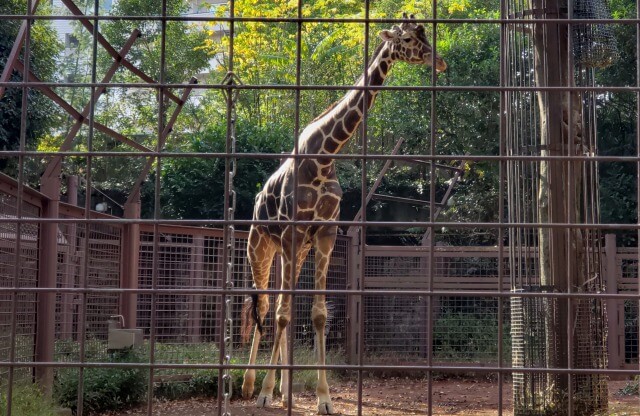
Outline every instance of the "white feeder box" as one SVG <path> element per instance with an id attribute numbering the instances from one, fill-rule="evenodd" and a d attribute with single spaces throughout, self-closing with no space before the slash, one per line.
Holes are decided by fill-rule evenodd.
<path id="1" fill-rule="evenodd" d="M 123 328 L 124 324 L 124 317 L 121 315 L 117 315 L 113 316 L 110 316 L 108 320 L 108 343 L 107 348 L 110 350 L 117 350 L 129 348 L 135 346 L 142 345 L 143 339 L 143 334 L 142 329 L 131 329 Z"/>

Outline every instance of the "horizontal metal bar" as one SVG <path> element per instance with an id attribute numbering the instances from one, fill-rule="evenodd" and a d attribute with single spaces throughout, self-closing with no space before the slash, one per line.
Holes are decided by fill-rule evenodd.
<path id="1" fill-rule="evenodd" d="M 105 362 L 32 362 L 18 361 L 20 362 L 0 362 L 0 368 L 12 367 L 17 368 L 28 367 L 79 368 L 133 368 L 156 369 L 246 369 L 250 368 L 259 370 L 272 369 L 311 370 L 323 369 L 330 370 L 374 371 L 397 370 L 408 370 L 466 372 L 499 373 L 505 374 L 516 373 L 559 374 L 595 374 L 626 375 L 631 376 L 640 374 L 640 370 L 612 369 L 590 368 L 524 368 L 489 366 L 484 367 L 476 366 L 430 365 L 415 364 L 393 365 L 363 364 L 330 364 L 322 365 L 306 364 L 302 365 L 296 364 L 277 365 L 263 364 L 222 364 L 218 363 L 202 364 L 154 363 L 127 363 Z"/>
<path id="2" fill-rule="evenodd" d="M 214 89 L 221 90 L 251 90 L 330 91 L 336 90 L 341 91 L 416 91 L 439 92 L 536 92 L 540 91 L 555 92 L 597 92 L 601 93 L 612 92 L 640 92 L 640 86 L 510 86 L 488 85 L 393 85 L 369 86 L 347 85 L 349 84 L 335 85 L 309 84 L 304 85 L 288 84 L 237 84 L 231 85 L 202 83 L 191 85 L 187 83 L 157 83 L 153 84 L 136 82 L 126 83 L 80 82 L 76 83 L 48 81 L 35 82 L 25 81 L 0 82 L 0 86 L 17 88 L 28 87 L 40 87 L 44 86 L 60 88 L 76 88 L 107 87 L 112 89 L 117 88 L 131 88 L 155 90 L 162 88 L 176 89 L 189 88 L 204 90 Z"/>
<path id="3" fill-rule="evenodd" d="M 405 159 L 418 157 L 428 160 L 445 160 L 458 161 L 463 157 L 466 161 L 483 162 L 521 161 L 526 162 L 549 161 L 594 162 L 621 162 L 636 163 L 640 161 L 640 156 L 622 156 L 600 155 L 589 156 L 579 155 L 551 155 L 545 156 L 523 155 L 512 155 L 508 156 L 492 155 L 403 155 L 368 154 L 339 153 L 329 156 L 335 160 L 387 160 L 404 161 Z M 231 157 L 239 159 L 271 159 L 280 161 L 284 158 L 302 160 L 322 157 L 327 158 L 327 154 L 288 154 L 284 156 L 280 153 L 228 153 L 174 152 L 152 151 L 147 152 L 81 151 L 68 151 L 64 152 L 46 151 L 35 151 L 0 151 L 0 158 L 24 156 L 42 157 L 59 155 L 69 157 L 85 157 L 90 155 L 94 157 L 137 157 L 146 158 L 150 157 L 169 158 L 226 158 Z"/>
<path id="4" fill-rule="evenodd" d="M 0 15 L 0 20 L 64 20 L 77 21 L 81 20 L 102 21 L 147 21 L 151 20 L 162 22 L 180 21 L 187 22 L 232 22 L 237 23 L 252 22 L 275 23 L 335 23 L 342 24 L 346 23 L 365 24 L 401 24 L 407 20 L 395 18 L 349 18 L 339 17 L 331 18 L 309 17 L 284 17 L 238 16 L 230 17 L 183 15 L 130 15 L 126 16 L 104 15 L 37 15 L 16 14 L 14 15 Z M 598 24 L 631 25 L 640 23 L 640 18 L 626 18 L 616 19 L 610 18 L 590 19 L 568 18 L 529 18 L 525 19 L 515 18 L 481 18 L 477 19 L 469 18 L 453 18 L 449 19 L 431 18 L 416 18 L 411 21 L 427 25 L 458 24 L 476 24 L 480 25 L 489 24 L 514 25 L 547 23 L 554 24 Z"/>
<path id="5" fill-rule="evenodd" d="M 381 295 L 433 297 L 464 297 L 487 298 L 531 298 L 578 299 L 601 299 L 640 300 L 640 294 L 631 292 L 627 293 L 546 292 L 527 292 L 497 291 L 498 284 L 496 284 L 496 291 L 450 290 L 431 290 L 373 289 L 369 288 L 357 289 L 327 289 L 323 290 L 305 289 L 269 289 L 259 290 L 248 288 L 231 289 L 215 288 L 184 289 L 180 288 L 171 289 L 151 288 L 146 289 L 98 288 L 67 288 L 53 287 L 49 288 L 35 287 L 0 288 L 0 293 L 72 293 L 81 294 L 85 293 L 122 294 L 191 295 L 201 294 L 212 295 L 230 294 L 235 296 L 242 295 L 264 294 L 273 295 L 283 294 L 298 295 L 316 295 L 321 294 L 335 296 L 351 297 L 356 296 Z"/>
<path id="6" fill-rule="evenodd" d="M 640 230 L 640 223 L 628 224 L 613 223 L 605 224 L 561 223 L 515 223 L 498 222 L 494 223 L 478 222 L 468 222 L 392 221 L 323 221 L 323 225 L 370 227 L 394 227 L 403 226 L 415 228 L 444 227 L 455 229 L 480 228 L 493 229 L 508 229 L 521 228 L 532 229 L 545 228 L 554 229 L 560 228 L 567 229 L 609 230 Z M 115 218 L 24 218 L 3 218 L 2 221 L 6 223 L 37 224 L 51 223 L 68 224 L 85 224 L 89 223 L 102 224 L 139 224 L 216 226 L 231 225 L 272 225 L 276 224 L 282 226 L 292 225 L 305 226 L 318 226 L 318 221 L 300 220 L 241 220 L 205 219 L 201 220 L 195 219 L 137 219 Z"/>

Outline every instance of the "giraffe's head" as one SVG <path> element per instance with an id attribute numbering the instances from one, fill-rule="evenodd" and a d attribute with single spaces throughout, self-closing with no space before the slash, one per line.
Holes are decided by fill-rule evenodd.
<path id="1" fill-rule="evenodd" d="M 398 60 L 416 64 L 420 64 L 433 65 L 433 60 L 432 55 L 433 51 L 432 47 L 427 38 L 424 26 L 410 21 L 406 21 L 399 26 L 395 25 L 389 30 L 382 30 L 379 35 L 382 40 L 391 44 L 392 54 Z M 435 54 L 435 68 L 437 72 L 443 72 L 447 67 L 446 62 L 437 54 Z M 407 16 L 405 12 L 402 18 L 409 19 L 415 19 L 414 15 Z"/>

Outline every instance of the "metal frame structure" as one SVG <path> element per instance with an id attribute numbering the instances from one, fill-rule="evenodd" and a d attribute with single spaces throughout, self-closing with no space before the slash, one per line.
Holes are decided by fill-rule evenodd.
<path id="1" fill-rule="evenodd" d="M 281 154 L 235 153 L 232 131 L 229 127 L 225 153 L 174 153 L 163 149 L 179 110 L 168 121 L 159 116 L 155 149 L 146 149 L 94 121 L 95 102 L 107 87 L 146 88 L 175 101 L 180 109 L 192 89 L 216 89 L 231 94 L 253 89 L 294 91 L 297 134 L 301 91 L 352 89 L 348 86 L 301 85 L 301 33 L 306 22 L 341 22 L 361 25 L 368 40 L 371 23 L 398 24 L 400 19 L 370 19 L 370 1 L 365 1 L 363 18 L 303 18 L 301 0 L 295 17 L 274 18 L 235 16 L 232 0 L 228 16 L 215 19 L 228 25 L 230 35 L 229 58 L 232 63 L 234 24 L 238 22 L 294 23 L 297 28 L 296 81 L 294 85 L 255 85 L 223 82 L 219 84 L 170 83 L 165 81 L 166 39 L 163 34 L 160 79 L 152 80 L 124 58 L 138 34 L 133 32 L 126 48 L 116 52 L 99 33 L 99 22 L 112 18 L 98 14 L 97 0 L 94 15 L 82 15 L 71 0 L 63 0 L 73 16 L 36 16 L 37 0 L 30 0 L 24 15 L 0 16 L 0 20 L 21 20 L 23 24 L 14 48 L 0 79 L 0 96 L 5 88 L 21 88 L 24 98 L 29 90 L 38 89 L 62 106 L 80 124 L 89 125 L 89 151 L 76 151 L 65 145 L 57 152 L 28 151 L 25 144 L 29 113 L 25 97 L 22 105 L 20 148 L 16 151 L 0 151 L 0 157 L 18 159 L 19 175 L 14 184 L 7 185 L 15 201 L 14 214 L 5 216 L 2 222 L 15 233 L 11 276 L 0 288 L 0 299 L 11 299 L 10 310 L 1 309 L 9 319 L 9 346 L 0 362 L 0 371 L 7 374 L 6 394 L 10 413 L 13 382 L 34 369 L 37 380 L 45 387 L 51 386 L 54 368 L 77 368 L 81 379 L 78 397 L 82 397 L 82 379 L 84 370 L 97 367 L 148 368 L 150 387 L 161 371 L 176 369 L 217 369 L 220 380 L 228 369 L 245 369 L 246 365 L 231 362 L 228 341 L 237 335 L 227 332 L 232 308 L 213 311 L 217 318 L 216 338 L 217 355 L 208 362 L 186 363 L 155 355 L 155 344 L 163 334 L 157 314 L 148 316 L 150 353 L 147 362 L 126 364 L 87 361 L 88 335 L 92 330 L 89 305 L 99 298 L 116 301 L 129 329 L 137 326 L 136 314 L 143 307 L 155 312 L 177 300 L 170 297 L 217 298 L 217 305 L 231 305 L 220 300 L 239 299 L 255 292 L 247 286 L 232 285 L 231 275 L 246 273 L 232 254 L 239 250 L 236 227 L 250 225 L 252 221 L 233 219 L 232 199 L 233 160 L 240 158 L 282 158 Z M 344 287 L 328 288 L 324 293 L 344 300 L 348 312 L 344 323 L 348 338 L 348 363 L 328 363 L 325 368 L 356 373 L 358 413 L 363 412 L 363 379 L 369 371 L 424 371 L 429 414 L 433 414 L 432 384 L 435 373 L 475 372 L 498 375 L 498 414 L 504 414 L 504 381 L 514 373 L 553 374 L 571 380 L 571 376 L 592 374 L 627 377 L 640 375 L 638 364 L 605 368 L 544 367 L 516 368 L 510 365 L 502 343 L 498 342 L 496 360 L 489 365 L 454 362 L 441 363 L 434 359 L 434 325 L 438 303 L 447 298 L 482 298 L 494 300 L 498 341 L 506 338 L 504 316 L 514 299 L 565 301 L 570 304 L 592 299 L 607 304 L 610 324 L 625 302 L 632 307 L 640 302 L 640 289 L 637 272 L 638 252 L 606 256 L 608 271 L 624 267 L 615 261 L 637 262 L 627 268 L 620 291 L 609 284 L 604 292 L 512 292 L 505 286 L 510 270 L 503 266 L 509 258 L 505 238 L 511 230 L 640 230 L 640 224 L 604 224 L 568 221 L 512 220 L 502 216 L 497 223 L 440 221 L 432 208 L 428 221 L 419 222 L 431 237 L 439 227 L 498 229 L 499 243 L 496 249 L 497 277 L 486 282 L 466 282 L 461 290 L 452 290 L 437 279 L 438 249 L 433 238 L 428 239 L 424 247 L 397 248 L 396 257 L 417 257 L 415 271 L 402 274 L 376 271 L 373 259 L 379 250 L 390 256 L 390 248 L 368 247 L 365 240 L 368 226 L 416 226 L 410 221 L 367 221 L 365 208 L 369 199 L 367 177 L 363 167 L 361 205 L 363 212 L 351 221 L 337 221 L 340 226 L 353 228 L 356 234 L 343 239 L 349 278 Z M 508 94 L 512 93 L 633 92 L 640 107 L 640 68 L 635 87 L 552 85 L 509 86 L 505 44 L 510 31 L 524 25 L 575 25 L 581 22 L 571 16 L 509 16 L 506 1 L 502 1 L 499 19 L 475 19 L 472 24 L 501 26 L 501 66 L 499 86 L 461 86 L 437 85 L 434 72 L 429 86 L 383 86 L 378 90 L 427 91 L 431 96 L 430 124 L 437 125 L 436 95 L 458 91 L 493 91 L 500 94 L 499 155 L 441 155 L 436 152 L 437 129 L 431 129 L 423 155 L 369 154 L 365 139 L 362 153 L 337 155 L 335 159 L 382 160 L 429 163 L 430 176 L 434 177 L 438 162 L 489 161 L 500 165 L 499 212 L 506 213 L 508 164 L 514 162 L 571 164 L 577 162 L 597 163 L 611 161 L 634 163 L 640 172 L 640 152 L 634 156 L 572 155 L 568 154 L 516 155 L 506 152 Z M 161 217 L 157 195 L 153 219 L 140 219 L 139 188 L 157 161 L 172 157 L 217 158 L 226 160 L 224 219 L 168 220 Z M 59 159 L 73 156 L 87 157 L 86 191 L 91 190 L 91 159 L 97 157 L 147 158 L 147 163 L 128 199 L 123 219 L 92 212 L 89 197 L 82 209 L 60 203 Z M 28 59 L 21 65 L 18 54 L 30 55 L 30 23 L 37 20 L 74 19 L 83 24 L 93 37 L 93 79 L 87 83 L 56 83 L 39 80 L 31 73 Z M 419 341 L 423 362 L 380 362 L 365 356 L 368 343 L 365 318 L 369 303 L 374 309 L 391 298 L 418 299 L 413 307 L 420 308 L 419 323 L 423 328 Z M 190 283 L 182 288 L 163 288 L 162 263 L 166 261 L 163 233 L 168 235 L 186 226 L 213 226 L 224 230 L 217 245 L 224 253 L 215 263 L 222 277 L 206 284 L 197 284 L 204 272 L 189 275 Z M 81 351 L 71 359 L 62 360 L 52 354 L 56 325 L 48 326 L 53 316 L 73 316 L 74 310 L 56 310 L 56 299 L 64 306 L 68 297 L 76 297 L 76 327 L 67 318 L 60 320 L 60 334 L 77 331 Z M 113 72 L 121 65 L 139 75 L 143 82 L 125 84 L 96 79 L 95 62 L 98 45 L 106 49 L 115 60 Z M 120 253 L 127 253 L 117 271 L 121 280 L 118 286 L 93 285 L 92 258 L 101 258 L 101 273 L 113 266 L 118 250 L 107 244 L 116 233 L 121 235 Z M 25 186 L 24 161 L 33 157 L 48 157 L 52 160 L 41 184 L 42 196 Z M 82 111 L 75 110 L 56 97 L 52 87 L 91 88 L 91 100 Z M 138 150 L 124 152 L 94 151 L 91 145 L 93 131 L 102 131 Z M 39 331 L 23 335 L 35 338 L 36 359 L 20 347 L 22 320 L 27 316 Z M 75 265 L 59 256 L 59 246 L 74 243 L 92 253 Z M 431 27 L 434 46 L 438 25 L 469 23 L 468 19 L 438 19 L 435 1 L 428 17 L 419 21 Z M 206 21 L 211 18 L 167 16 L 165 0 L 159 16 L 129 16 L 133 20 L 157 20 L 165 30 L 167 21 Z M 197 256 L 206 257 L 209 246 L 204 242 L 207 230 L 184 242 Z M 61 267 L 77 267 L 78 280 L 64 287 L 57 286 L 57 274 Z M 289 292 L 299 301 L 318 292 L 302 286 Z M 312 364 L 293 362 L 284 369 L 294 371 L 317 368 Z M 222 389 L 218 395 L 218 414 L 228 414 L 227 406 Z M 636 19 L 617 19 L 615 23 L 640 27 L 640 10 Z M 23 82 L 8 81 L 13 68 L 22 74 Z M 232 124 L 233 103 L 227 100 L 227 123 Z M 434 181 L 429 188 L 430 201 L 437 200 Z M 155 175 L 155 193 L 163 186 L 160 175 Z M 183 336 L 197 338 L 197 329 L 191 329 Z M 153 415 L 153 400 L 148 400 L 147 414 Z M 389 286 L 389 281 L 395 277 L 405 283 Z M 367 138 L 366 116 L 360 135 Z M 566 398 L 570 415 L 574 398 Z M 596 19 L 596 23 L 614 23 L 608 19 Z M 280 290 L 267 290 L 268 295 L 276 296 Z M 181 98 L 170 91 L 183 89 Z M 298 225 L 313 225 L 306 221 L 294 221 Z M 366 40 L 364 50 L 367 57 L 370 45 Z M 291 157 L 299 159 L 306 157 L 295 152 Z M 266 369 L 270 365 L 258 364 L 255 368 Z M 168 256 L 180 257 L 180 253 L 170 252 Z M 292 335 L 290 352 L 296 346 Z M 160 98 L 160 115 L 165 102 Z M 611 253 L 612 242 L 604 248 Z M 41 245 L 33 245 L 36 235 Z M 144 281 L 137 270 L 144 270 Z"/>

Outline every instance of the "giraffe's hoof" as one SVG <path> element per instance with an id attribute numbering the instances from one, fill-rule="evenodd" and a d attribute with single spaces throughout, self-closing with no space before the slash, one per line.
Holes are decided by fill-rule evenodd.
<path id="1" fill-rule="evenodd" d="M 282 397 L 282 406 L 285 410 L 286 409 L 289 407 L 289 401 L 288 396 L 284 395 Z M 291 400 L 291 406 L 293 409 L 293 397 Z"/>
<path id="2" fill-rule="evenodd" d="M 271 397 L 261 394 L 258 397 L 256 404 L 256 407 L 261 408 L 265 408 L 270 406 L 271 401 Z"/>
<path id="3" fill-rule="evenodd" d="M 247 384 L 243 383 L 242 388 L 242 395 L 243 399 L 250 399 L 253 395 L 254 390 L 254 386 L 252 385 Z"/>
<path id="4" fill-rule="evenodd" d="M 333 404 L 329 401 L 330 402 L 322 402 L 318 403 L 318 414 L 321 415 L 329 415 L 334 414 Z"/>

